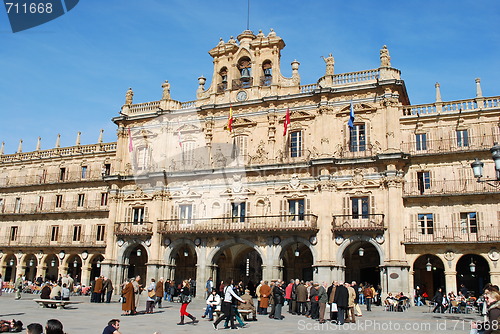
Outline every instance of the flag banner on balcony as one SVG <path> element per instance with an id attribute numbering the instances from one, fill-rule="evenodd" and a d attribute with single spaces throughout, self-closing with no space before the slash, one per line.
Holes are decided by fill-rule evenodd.
<path id="1" fill-rule="evenodd" d="M 288 107 L 287 109 L 284 124 L 284 129 L 283 136 L 286 136 L 289 125 L 290 127 L 291 122 L 290 115 L 290 111 Z"/>
<path id="2" fill-rule="evenodd" d="M 232 132 L 233 128 L 232 129 L 233 120 L 234 122 L 233 115 L 232 104 L 230 104 L 230 107 L 228 119 L 226 127 L 226 131 L 227 130 L 230 132 Z"/>
<path id="3" fill-rule="evenodd" d="M 129 127 L 128 129 L 129 143 L 128 148 L 130 154 L 133 150 L 133 145 L 131 131 Z"/>
<path id="4" fill-rule="evenodd" d="M 354 127 L 354 123 L 355 117 L 353 105 L 352 100 L 350 103 L 350 114 L 348 124 L 349 127 L 352 128 Z"/>
<path id="5" fill-rule="evenodd" d="M 181 148 L 182 148 L 182 138 L 180 130 L 178 130 L 178 143 Z"/>

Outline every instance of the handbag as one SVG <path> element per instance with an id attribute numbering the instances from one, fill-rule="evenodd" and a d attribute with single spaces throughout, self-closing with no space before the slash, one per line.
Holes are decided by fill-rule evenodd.
<path id="1" fill-rule="evenodd" d="M 120 300 L 122 303 L 126 303 L 126 297 L 125 296 L 121 296 L 120 299 Z"/>
<path id="2" fill-rule="evenodd" d="M 182 295 L 181 302 L 184 303 L 189 303 L 193 300 L 192 299 L 191 295 Z"/>
<path id="3" fill-rule="evenodd" d="M 148 293 L 148 297 L 152 298 L 155 297 L 156 293 L 155 290 L 149 290 Z"/>

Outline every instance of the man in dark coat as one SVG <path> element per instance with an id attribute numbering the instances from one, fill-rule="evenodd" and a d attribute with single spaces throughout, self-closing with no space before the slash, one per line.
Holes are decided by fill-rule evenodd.
<path id="1" fill-rule="evenodd" d="M 297 314 L 300 315 L 304 315 L 307 313 L 307 309 L 306 305 L 308 294 L 306 286 L 305 286 L 303 281 L 298 284 L 296 288 L 297 302 Z"/>
<path id="2" fill-rule="evenodd" d="M 334 299 L 334 301 L 337 305 L 338 310 L 337 321 L 338 325 L 343 325 L 345 321 L 345 317 L 346 311 L 348 307 L 348 299 L 349 295 L 348 290 L 344 285 L 343 282 L 340 282 L 336 289 Z"/>
<path id="3" fill-rule="evenodd" d="M 103 292 L 104 290 L 106 295 L 106 299 L 105 301 L 106 303 L 110 303 L 110 302 L 114 288 L 112 282 L 110 278 L 104 277 L 103 288 Z M 104 295 L 104 292 L 103 293 Z"/>

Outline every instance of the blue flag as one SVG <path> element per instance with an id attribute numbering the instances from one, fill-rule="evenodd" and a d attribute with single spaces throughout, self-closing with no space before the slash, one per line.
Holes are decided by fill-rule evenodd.
<path id="1" fill-rule="evenodd" d="M 352 128 L 354 127 L 354 120 L 355 118 L 353 104 L 351 100 L 350 107 L 350 114 L 348 124 L 349 127 Z"/>

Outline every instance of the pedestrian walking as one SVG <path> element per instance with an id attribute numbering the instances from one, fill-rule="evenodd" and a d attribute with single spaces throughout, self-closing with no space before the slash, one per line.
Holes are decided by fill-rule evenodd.
<path id="1" fill-rule="evenodd" d="M 162 277 L 161 276 L 159 280 L 156 284 L 155 291 L 155 299 L 156 297 L 155 303 L 155 307 L 157 304 L 159 308 L 162 308 L 162 299 L 164 295 L 164 278 Z"/>
<path id="2" fill-rule="evenodd" d="M 133 283 L 134 279 L 132 277 L 128 282 L 124 283 L 124 285 L 122 291 L 122 311 L 123 311 L 122 315 L 130 315 L 135 313 L 135 295 Z"/>
<path id="3" fill-rule="evenodd" d="M 155 289 L 156 287 L 156 283 L 154 278 L 152 278 L 150 284 L 147 288 L 147 292 L 146 309 L 145 313 L 150 314 L 154 313 L 153 312 L 154 306 L 156 299 L 156 293 Z"/>
<path id="4" fill-rule="evenodd" d="M 180 291 L 180 299 L 182 304 L 180 310 L 180 315 L 181 319 L 179 323 L 176 324 L 178 325 L 182 325 L 186 324 L 184 322 L 185 316 L 189 317 L 192 321 L 191 323 L 194 324 L 198 322 L 198 320 L 193 316 L 189 313 L 187 312 L 187 308 L 192 299 L 191 293 L 191 289 L 190 285 L 189 280 L 184 280 Z"/>
<path id="5" fill-rule="evenodd" d="M 15 282 L 15 283 L 14 287 L 16 291 L 16 295 L 15 300 L 17 300 L 21 299 L 21 294 L 23 286 L 23 282 L 22 275 L 20 274 L 18 274 L 18 276 Z"/>
<path id="6" fill-rule="evenodd" d="M 233 299 L 236 299 L 243 303 L 247 303 L 242 299 L 233 291 L 233 284 L 234 284 L 233 280 L 229 280 L 229 284 L 224 289 L 224 297 L 221 309 L 223 313 L 223 315 L 217 319 L 217 321 L 213 323 L 214 330 L 218 330 L 217 326 L 222 320 L 229 319 L 232 329 L 236 329 L 234 322 L 233 303 Z"/>

